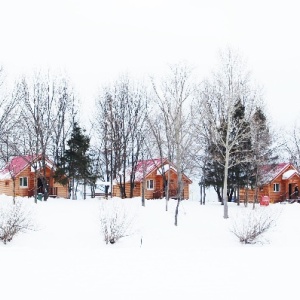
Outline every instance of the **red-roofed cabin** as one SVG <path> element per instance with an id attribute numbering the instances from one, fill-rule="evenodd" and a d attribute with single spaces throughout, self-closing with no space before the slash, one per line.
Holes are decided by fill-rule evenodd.
<path id="1" fill-rule="evenodd" d="M 38 176 L 36 181 L 38 186 L 35 186 L 35 179 L 34 181 L 35 173 L 33 168 L 33 164 L 39 166 L 40 157 L 33 158 L 35 157 L 28 155 L 26 156 L 18 156 L 13 158 L 0 172 L 0 193 L 10 196 L 13 196 L 13 178 L 15 178 L 15 196 L 26 196 L 30 197 L 34 195 L 35 188 L 38 193 L 44 193 L 42 182 L 41 178 L 46 177 L 49 185 L 49 196 L 67 198 L 68 194 L 68 190 L 67 187 L 55 182 L 52 176 L 53 170 L 53 162 L 46 158 L 46 175 L 40 167 L 37 172 Z"/>
<path id="2" fill-rule="evenodd" d="M 145 181 L 145 199 L 159 199 L 165 197 L 165 194 L 163 182 L 163 174 L 165 174 L 167 180 L 169 180 L 169 195 L 171 198 L 177 196 L 178 192 L 177 181 L 178 177 L 177 172 L 175 166 L 166 159 L 151 159 L 147 160 L 139 161 L 136 168 L 133 195 L 133 197 L 138 197 L 142 195 L 143 178 Z M 182 175 L 183 185 L 183 190 L 182 199 L 189 199 L 189 185 L 193 182 L 184 174 Z M 130 171 L 126 170 L 125 187 L 126 196 L 130 196 Z M 113 196 L 121 196 L 119 184 L 115 184 L 113 187 Z"/>
<path id="3" fill-rule="evenodd" d="M 271 202 L 275 203 L 287 200 L 293 200 L 297 199 L 300 195 L 296 192 L 296 188 L 300 187 L 300 175 L 296 168 L 292 164 L 288 163 L 279 163 L 281 164 L 265 166 L 263 168 L 263 173 L 258 196 L 258 202 L 262 196 L 269 196 Z M 254 190 L 248 190 L 248 201 L 253 201 L 254 197 Z M 245 201 L 245 190 L 241 188 L 240 193 L 240 201 Z"/>

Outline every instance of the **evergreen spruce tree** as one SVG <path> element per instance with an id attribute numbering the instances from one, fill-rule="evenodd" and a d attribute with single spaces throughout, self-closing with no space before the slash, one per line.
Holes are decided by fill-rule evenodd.
<path id="1" fill-rule="evenodd" d="M 86 182 L 90 175 L 89 171 L 90 169 L 90 158 L 88 154 L 88 151 L 90 147 L 90 139 L 79 126 L 77 122 L 74 122 L 71 136 L 67 143 L 67 148 L 64 152 L 63 158 L 61 156 L 60 162 L 56 171 L 55 175 L 56 181 L 64 185 L 69 184 L 69 191 L 72 192 L 72 199 L 75 199 L 76 185 L 81 181 Z"/>
<path id="2" fill-rule="evenodd" d="M 229 135 L 229 140 L 232 146 L 231 149 L 231 157 L 229 162 L 228 177 L 227 179 L 228 185 L 227 193 L 228 201 L 231 201 L 235 192 L 238 192 L 239 188 L 245 186 L 246 178 L 245 173 L 243 170 L 248 161 L 245 156 L 249 152 L 251 147 L 250 134 L 248 139 L 244 138 L 241 142 L 237 138 L 238 134 L 238 130 L 246 133 L 250 131 L 250 124 L 245 121 L 245 106 L 241 103 L 240 99 L 237 99 L 232 119 L 233 127 Z M 224 195 L 223 194 L 224 170 L 225 151 L 226 151 L 221 139 L 225 140 L 227 132 L 227 123 L 224 119 L 218 128 L 220 140 L 214 142 L 210 141 L 207 152 L 210 158 L 205 169 L 206 177 L 205 181 L 207 186 L 213 186 L 218 196 L 218 200 L 223 204 Z"/>

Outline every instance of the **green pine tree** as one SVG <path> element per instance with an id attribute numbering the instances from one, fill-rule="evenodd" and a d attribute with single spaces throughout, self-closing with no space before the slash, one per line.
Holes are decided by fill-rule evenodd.
<path id="1" fill-rule="evenodd" d="M 90 139 L 79 126 L 77 122 L 74 122 L 71 136 L 67 143 L 67 148 L 64 152 L 64 154 L 61 158 L 57 169 L 55 173 L 55 177 L 56 181 L 64 185 L 69 185 L 69 191 L 72 192 L 72 199 L 74 199 L 75 187 L 75 183 L 78 183 L 80 181 L 86 181 L 90 175 L 89 173 L 90 167 L 90 159 L 88 153 L 90 146 Z"/>

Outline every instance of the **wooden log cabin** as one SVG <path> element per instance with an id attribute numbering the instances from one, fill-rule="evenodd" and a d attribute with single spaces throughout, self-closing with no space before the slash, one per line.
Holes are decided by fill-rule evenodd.
<path id="1" fill-rule="evenodd" d="M 276 203 L 288 200 L 296 200 L 299 196 L 297 192 L 298 187 L 300 187 L 300 175 L 296 168 L 292 164 L 288 163 L 281 163 L 276 165 L 264 166 L 262 169 L 262 178 L 260 186 L 258 192 L 258 200 L 259 202 L 262 196 L 268 196 L 271 203 Z M 248 201 L 253 202 L 255 195 L 255 190 L 251 189 L 247 190 L 248 196 Z M 246 189 L 241 189 L 239 194 L 241 202 L 245 201 L 246 195 Z"/>
<path id="2" fill-rule="evenodd" d="M 166 159 L 150 159 L 138 162 L 135 173 L 135 177 L 133 193 L 133 197 L 140 197 L 142 193 L 143 182 L 145 182 L 145 199 L 160 199 L 166 196 L 165 195 L 163 180 L 163 175 L 165 175 L 167 180 L 169 180 L 169 196 L 172 198 L 178 197 L 178 190 L 177 183 L 178 175 L 175 166 L 170 162 Z M 182 199 L 189 199 L 189 185 L 193 182 L 183 173 L 183 184 Z M 128 198 L 130 194 L 130 172 L 128 169 L 126 173 L 125 186 L 125 193 Z M 115 180 L 113 187 L 113 196 L 121 197 L 120 187 Z"/>
<path id="3" fill-rule="evenodd" d="M 36 189 L 36 193 L 44 193 L 44 190 L 42 182 L 42 178 L 46 177 L 48 184 L 48 192 L 50 197 L 58 197 L 67 198 L 68 194 L 68 187 L 55 182 L 52 175 L 54 166 L 53 167 L 53 162 L 46 158 L 46 170 L 45 175 L 43 170 L 40 167 L 39 169 L 41 158 L 40 156 L 36 157 L 29 155 L 25 156 L 18 156 L 13 158 L 0 172 L 0 194 L 4 194 L 9 196 L 13 196 L 14 185 L 15 183 L 15 195 L 25 197 L 32 197 Z M 37 172 L 34 171 L 33 165 L 37 166 Z M 35 174 L 38 175 L 35 181 Z"/>

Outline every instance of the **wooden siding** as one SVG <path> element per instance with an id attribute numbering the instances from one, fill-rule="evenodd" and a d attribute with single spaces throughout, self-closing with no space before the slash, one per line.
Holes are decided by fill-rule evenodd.
<path id="1" fill-rule="evenodd" d="M 15 183 L 15 195 L 18 196 L 26 197 L 34 194 L 35 185 L 34 184 L 34 173 L 30 171 L 32 170 L 30 166 L 28 166 L 16 176 Z M 68 190 L 66 185 L 65 187 L 58 183 L 54 183 L 54 181 L 51 175 L 51 169 L 47 168 L 46 171 L 46 178 L 48 178 L 50 187 L 57 187 L 57 196 L 60 197 L 67 198 L 68 194 Z M 2 193 L 9 196 L 13 196 L 13 180 L 11 179 L 2 179 L 4 180 L 0 180 L 0 193 Z M 20 184 L 20 178 L 22 177 L 27 177 L 27 181 L 28 185 L 27 187 L 21 187 Z"/>
<path id="2" fill-rule="evenodd" d="M 258 191 L 257 201 L 259 202 L 263 196 L 267 196 L 270 198 L 270 202 L 272 203 L 276 203 L 287 199 L 290 197 L 284 197 L 284 192 L 282 193 L 281 191 L 277 192 L 274 192 L 273 190 L 273 186 L 274 185 L 270 184 L 263 187 L 263 188 Z M 250 188 L 247 192 L 248 196 L 248 202 L 253 202 L 255 197 L 255 190 L 251 189 Z M 245 201 L 246 197 L 246 190 L 242 189 L 240 191 L 240 201 L 243 202 Z"/>
<path id="3" fill-rule="evenodd" d="M 53 187 L 56 188 L 57 188 L 57 197 L 66 198 L 68 198 L 68 187 L 66 186 L 64 186 L 58 183 L 54 182 Z"/>
<path id="4" fill-rule="evenodd" d="M 300 177 L 296 174 L 287 179 L 282 179 L 282 175 L 289 170 L 295 170 L 294 166 L 290 166 L 281 173 L 269 183 L 260 188 L 258 192 L 258 200 L 259 202 L 262 196 L 269 196 L 271 203 L 275 203 L 283 201 L 291 198 L 292 199 L 295 197 L 294 192 L 296 186 L 300 187 Z M 255 190 L 251 189 L 248 192 L 248 202 L 253 202 Z M 245 201 L 246 193 L 245 189 L 241 189 L 239 197 L 241 202 Z M 274 184 L 279 184 L 279 191 L 274 191 Z"/>
<path id="5" fill-rule="evenodd" d="M 13 185 L 13 181 L 11 180 L 1 180 L 0 183 L 0 190 L 2 194 L 8 195 L 12 195 Z"/>
<path id="6" fill-rule="evenodd" d="M 20 173 L 19 174 L 16 178 L 16 187 L 15 191 L 17 197 L 18 196 L 24 197 L 28 196 L 28 191 L 29 189 L 33 189 L 33 180 L 30 175 L 30 167 L 28 167 Z M 21 187 L 20 184 L 20 178 L 23 177 L 27 177 L 27 179 L 28 187 Z"/>
<path id="7" fill-rule="evenodd" d="M 154 184 L 153 189 L 147 189 L 147 186 L 145 182 L 145 199 L 152 199 L 156 198 L 155 195 L 162 195 L 159 198 L 162 198 L 164 194 L 163 185 L 163 179 L 162 175 L 157 175 L 157 171 L 155 170 L 146 176 L 146 181 L 153 180 Z M 167 179 L 170 180 L 170 185 L 169 187 L 170 191 L 176 191 L 177 194 L 177 173 L 172 170 L 166 173 Z M 133 192 L 133 197 L 138 197 L 142 195 L 142 182 L 136 182 Z M 183 178 L 184 185 L 183 194 L 183 199 L 189 199 L 189 184 L 186 178 Z M 113 185 L 113 196 L 121 197 L 119 185 Z M 125 187 L 126 196 L 130 198 L 130 184 L 126 182 Z"/>

